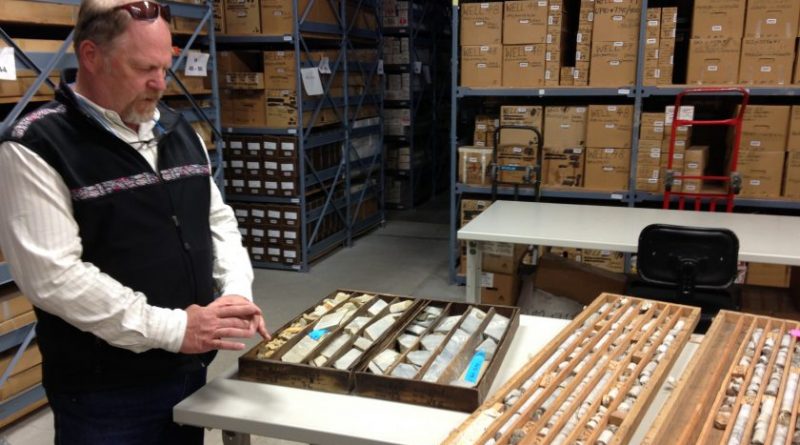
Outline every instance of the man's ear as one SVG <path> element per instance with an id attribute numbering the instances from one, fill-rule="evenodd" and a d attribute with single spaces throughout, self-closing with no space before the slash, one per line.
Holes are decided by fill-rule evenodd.
<path id="1" fill-rule="evenodd" d="M 97 74 L 104 64 L 104 55 L 102 49 L 94 42 L 90 40 L 83 40 L 79 46 L 78 50 L 78 54 L 81 64 L 81 68 L 86 70 L 93 74 Z"/>

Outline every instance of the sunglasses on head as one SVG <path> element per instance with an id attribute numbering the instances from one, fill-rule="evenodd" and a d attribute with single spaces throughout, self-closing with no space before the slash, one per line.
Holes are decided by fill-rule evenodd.
<path id="1" fill-rule="evenodd" d="M 166 22 L 170 22 L 171 18 L 170 7 L 153 1 L 138 1 L 114 7 L 112 11 L 123 10 L 128 12 L 134 20 L 139 20 L 144 21 L 157 19 L 160 15 Z"/>

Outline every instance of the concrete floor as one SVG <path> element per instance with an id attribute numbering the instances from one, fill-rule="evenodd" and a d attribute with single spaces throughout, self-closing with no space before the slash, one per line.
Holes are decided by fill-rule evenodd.
<path id="1" fill-rule="evenodd" d="M 297 273 L 280 271 L 256 270 L 254 286 L 255 301 L 263 310 L 269 328 L 274 329 L 280 326 L 333 291 L 341 288 L 445 299 L 463 298 L 464 288 L 448 284 L 447 256 L 449 213 L 447 196 L 443 196 L 418 209 L 389 213 L 385 226 L 372 231 L 356 239 L 353 248 L 339 250 L 313 265 L 309 273 Z M 48 445 L 53 443 L 52 412 L 45 407 L 0 431 L 0 445 Z M 213 378 L 236 364 L 240 352 L 225 352 L 219 354 L 209 369 L 209 377 Z M 253 437 L 253 445 L 288 445 L 292 442 Z M 206 431 L 206 445 L 222 444 L 219 430 Z M 256 345 L 257 340 L 250 340 L 248 346 Z"/>

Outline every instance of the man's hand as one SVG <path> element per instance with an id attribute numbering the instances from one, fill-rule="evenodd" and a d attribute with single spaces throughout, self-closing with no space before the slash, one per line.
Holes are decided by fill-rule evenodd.
<path id="1" fill-rule="evenodd" d="M 224 338 L 252 338 L 257 331 L 265 340 L 269 338 L 260 308 L 244 297 L 232 295 L 227 295 L 219 298 L 204 308 L 195 304 L 186 308 L 187 316 L 187 326 L 180 352 L 190 354 L 202 353 L 217 349 L 242 350 L 246 346 L 242 343 L 226 340 Z"/>

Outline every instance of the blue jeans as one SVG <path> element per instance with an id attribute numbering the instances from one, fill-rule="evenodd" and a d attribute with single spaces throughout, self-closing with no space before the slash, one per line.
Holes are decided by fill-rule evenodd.
<path id="1" fill-rule="evenodd" d="M 176 425 L 172 420 L 172 407 L 204 385 L 206 380 L 206 368 L 196 372 L 173 377 L 156 383 L 122 389 L 92 392 L 68 393 L 46 392 L 54 415 L 55 431 L 55 445 L 202 445 L 204 436 L 203 428 Z"/>

